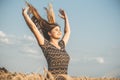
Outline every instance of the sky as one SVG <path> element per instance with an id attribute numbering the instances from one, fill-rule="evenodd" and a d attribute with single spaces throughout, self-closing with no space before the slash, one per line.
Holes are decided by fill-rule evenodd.
<path id="1" fill-rule="evenodd" d="M 53 4 L 53 8 L 55 12 L 56 18 L 56 20 L 61 27 L 63 32 L 64 27 L 64 23 L 62 19 L 58 17 L 58 10 L 61 8 L 65 10 L 68 16 L 70 24 L 71 30 L 71 34 L 70 39 L 66 47 L 66 49 L 71 58 L 70 61 L 68 70 L 68 74 L 72 76 L 78 76 L 99 77 L 118 77 L 120 78 L 120 28 L 120 1 L 118 0 L 26 0 L 27 1 L 33 5 L 38 11 L 42 17 L 46 19 L 46 14 L 44 8 L 48 6 L 48 2 Z M 0 0 L 0 52 L 0 67 L 4 67 L 8 69 L 9 71 L 14 72 L 18 72 L 29 73 L 33 72 L 38 73 L 43 73 L 43 68 L 48 66 L 47 65 L 47 64 L 44 56 L 34 36 L 26 24 L 23 18 L 22 13 L 22 7 L 23 9 L 26 5 L 25 4 L 25 0 L 4 0 Z"/>

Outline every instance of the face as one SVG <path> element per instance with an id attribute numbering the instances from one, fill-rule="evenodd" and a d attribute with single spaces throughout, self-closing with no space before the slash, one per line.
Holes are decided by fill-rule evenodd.
<path id="1" fill-rule="evenodd" d="M 51 38 L 60 39 L 62 35 L 62 34 L 61 30 L 59 26 L 57 26 L 54 28 L 49 32 L 48 33 Z"/>

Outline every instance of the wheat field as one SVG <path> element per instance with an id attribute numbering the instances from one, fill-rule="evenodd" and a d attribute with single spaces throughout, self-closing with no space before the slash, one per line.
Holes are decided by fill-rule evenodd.
<path id="1" fill-rule="evenodd" d="M 24 74 L 26 73 L 21 73 L 13 72 L 15 73 L 10 72 L 6 69 L 4 68 L 0 68 L 0 80 L 56 80 L 49 71 L 46 70 L 48 69 L 44 69 L 44 74 L 42 75 L 43 74 L 34 73 Z M 83 77 L 72 77 L 68 75 L 58 75 L 64 77 L 65 80 L 120 80 L 120 78 L 107 78 L 105 77 L 101 78 L 97 78 Z"/>

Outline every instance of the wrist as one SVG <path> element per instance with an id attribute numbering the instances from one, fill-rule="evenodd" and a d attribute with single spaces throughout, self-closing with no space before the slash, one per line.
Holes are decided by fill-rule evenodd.
<path id="1" fill-rule="evenodd" d="M 65 16 L 64 19 L 66 22 L 68 20 L 67 16 Z"/>

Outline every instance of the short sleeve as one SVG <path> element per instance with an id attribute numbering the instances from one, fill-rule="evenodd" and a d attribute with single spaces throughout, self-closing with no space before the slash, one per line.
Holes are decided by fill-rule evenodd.
<path id="1" fill-rule="evenodd" d="M 47 49 L 49 45 L 49 41 L 45 39 L 44 40 L 44 45 L 40 45 L 40 46 L 42 49 L 43 50 Z"/>
<path id="2" fill-rule="evenodd" d="M 65 48 L 65 44 L 63 40 L 61 40 L 59 41 L 59 45 L 63 50 Z"/>

